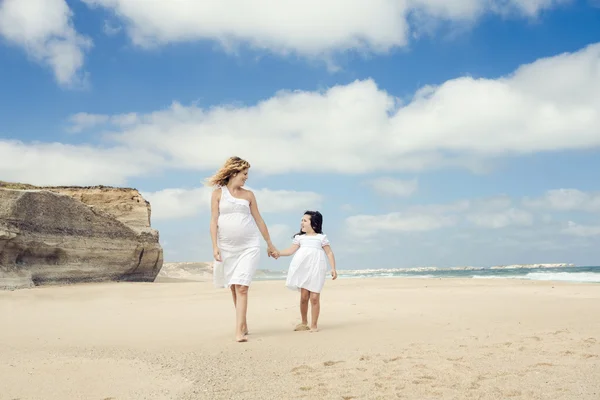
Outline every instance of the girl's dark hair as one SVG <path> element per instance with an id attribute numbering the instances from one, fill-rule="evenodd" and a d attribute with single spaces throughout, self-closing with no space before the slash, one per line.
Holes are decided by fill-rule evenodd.
<path id="1" fill-rule="evenodd" d="M 314 231 L 319 234 L 323 234 L 322 230 L 323 218 L 322 214 L 318 211 L 305 211 L 304 215 L 306 215 L 310 216 L 310 220 L 311 226 Z M 301 230 L 300 231 L 300 232 L 293 236 L 293 237 L 297 235 L 303 235 L 306 233 Z"/>

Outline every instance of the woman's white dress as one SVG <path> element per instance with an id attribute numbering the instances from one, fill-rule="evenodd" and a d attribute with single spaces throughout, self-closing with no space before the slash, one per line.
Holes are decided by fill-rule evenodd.
<path id="1" fill-rule="evenodd" d="M 294 290 L 306 289 L 311 292 L 320 293 L 324 285 L 327 271 L 327 261 L 323 246 L 329 245 L 329 240 L 325 234 L 308 235 L 305 234 L 301 235 L 296 235 L 293 239 L 293 243 L 300 246 L 294 255 L 289 268 L 286 281 L 286 285 L 289 289 Z"/>
<path id="2" fill-rule="evenodd" d="M 260 238 L 258 228 L 250 211 L 250 204 L 248 200 L 233 197 L 225 185 L 223 186 L 219 206 L 219 212 L 217 232 L 217 245 L 221 254 L 221 262 L 215 261 L 213 272 L 214 285 L 218 287 L 229 287 L 233 284 L 250 286 L 260 259 Z"/>

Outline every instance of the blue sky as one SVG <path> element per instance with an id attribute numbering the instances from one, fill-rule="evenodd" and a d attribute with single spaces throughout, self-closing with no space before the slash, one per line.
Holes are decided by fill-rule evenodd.
<path id="1" fill-rule="evenodd" d="M 430 266 L 484 266 L 519 263 L 562 262 L 597 266 L 600 256 L 600 152 L 600 2 L 559 0 L 438 1 L 346 0 L 280 2 L 232 0 L 163 2 L 147 0 L 143 9 L 138 0 L 2 0 L 0 4 L 0 179 L 46 185 L 107 185 L 136 187 L 152 202 L 152 226 L 159 230 L 167 261 L 208 261 L 212 254 L 208 232 L 210 190 L 201 183 L 231 155 L 243 156 L 253 164 L 248 185 L 254 192 L 277 247 L 287 247 L 305 209 L 320 209 L 340 268 L 380 268 Z M 264 258 L 260 268 L 284 269 L 289 261 Z"/>

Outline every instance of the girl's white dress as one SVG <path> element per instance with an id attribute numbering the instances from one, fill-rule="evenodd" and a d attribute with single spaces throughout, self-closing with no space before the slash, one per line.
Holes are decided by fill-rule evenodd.
<path id="1" fill-rule="evenodd" d="M 220 250 L 222 262 L 215 261 L 213 271 L 213 282 L 216 287 L 229 287 L 234 284 L 250 286 L 260 259 L 260 238 L 258 228 L 250 211 L 250 205 L 248 200 L 233 197 L 225 185 L 223 186 L 219 206 L 219 212 L 217 234 L 217 245 Z"/>
<path id="2" fill-rule="evenodd" d="M 330 244 L 326 234 L 304 235 L 296 235 L 293 239 L 293 244 L 301 246 L 294 255 L 289 268 L 286 281 L 286 285 L 289 289 L 298 291 L 302 288 L 317 293 L 321 292 L 325 281 L 327 270 L 327 262 L 325 253 L 322 247 Z"/>

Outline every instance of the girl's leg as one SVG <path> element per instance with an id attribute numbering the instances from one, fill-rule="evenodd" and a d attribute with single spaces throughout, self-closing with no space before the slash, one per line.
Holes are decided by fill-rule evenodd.
<path id="1" fill-rule="evenodd" d="M 308 325 L 308 321 L 307 317 L 308 311 L 308 305 L 309 301 L 310 293 L 309 291 L 303 288 L 301 289 L 300 304 L 300 309 L 302 324 L 304 325 Z"/>
<path id="2" fill-rule="evenodd" d="M 239 285 L 235 285 L 236 301 L 236 341 L 241 342 L 246 342 L 247 340 L 245 333 L 245 329 L 247 325 L 246 320 L 248 297 L 248 286 Z"/>
<path id="3" fill-rule="evenodd" d="M 236 291 L 235 286 L 237 285 L 233 285 L 229 288 L 231 289 L 234 306 L 235 307 L 237 307 L 237 302 Z M 246 323 L 243 327 L 244 336 L 248 334 L 248 332 L 247 324 Z"/>
<path id="4" fill-rule="evenodd" d="M 320 310 L 320 293 L 311 292 L 310 294 L 311 310 L 311 324 L 310 329 L 313 333 L 314 332 L 318 331 L 317 323 L 318 321 Z"/>

